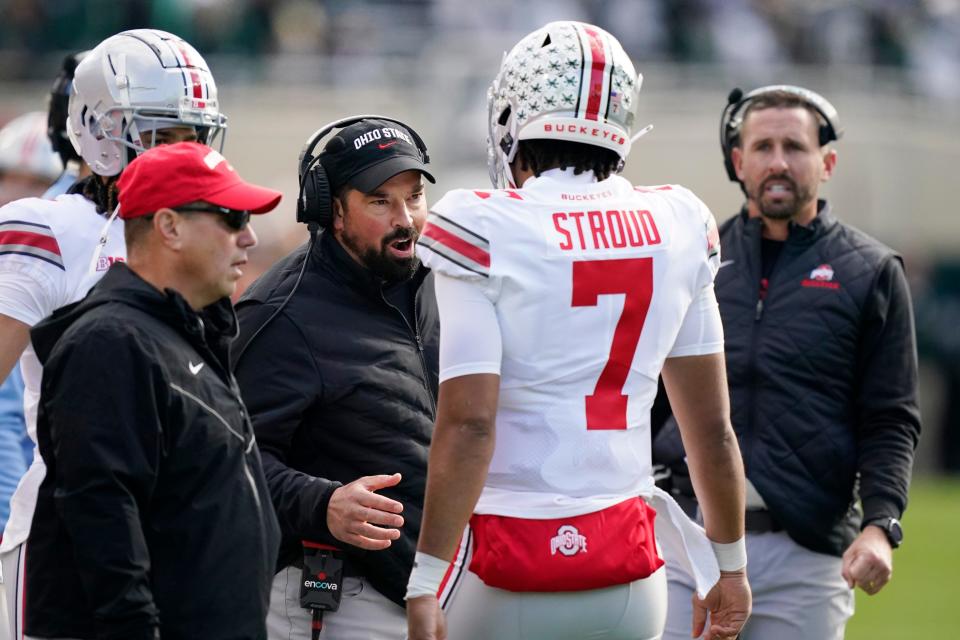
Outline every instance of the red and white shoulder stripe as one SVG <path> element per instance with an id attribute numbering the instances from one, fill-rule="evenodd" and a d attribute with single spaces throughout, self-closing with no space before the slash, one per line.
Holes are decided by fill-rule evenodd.
<path id="1" fill-rule="evenodd" d="M 463 268 L 484 277 L 489 277 L 490 269 L 490 246 L 488 240 L 460 224 L 440 214 L 432 212 L 429 216 L 417 244 L 432 251 L 438 255 Z"/>
<path id="2" fill-rule="evenodd" d="M 23 255 L 47 262 L 65 271 L 61 251 L 55 235 L 49 226 L 37 223 L 17 220 L 0 222 L 0 255 Z"/>

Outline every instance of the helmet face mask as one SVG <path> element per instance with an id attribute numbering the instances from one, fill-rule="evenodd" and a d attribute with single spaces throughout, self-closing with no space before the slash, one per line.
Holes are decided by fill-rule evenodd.
<path id="1" fill-rule="evenodd" d="M 216 86 L 205 61 L 189 44 L 174 35 L 159 30 L 141 29 L 121 33 L 102 42 L 77 66 L 68 111 L 68 134 L 75 148 L 96 174 L 106 176 L 118 175 L 133 155 L 141 153 L 156 140 L 156 130 L 173 127 L 194 127 L 201 142 L 222 148 L 227 119 L 219 110 Z"/>
<path id="2" fill-rule="evenodd" d="M 517 135 L 518 119 L 515 115 L 516 106 L 512 97 L 500 87 L 500 75 L 497 76 L 488 90 L 488 129 L 487 148 L 488 166 L 491 182 L 497 188 L 514 187 L 509 165 L 515 158 L 519 141 Z"/>
<path id="3" fill-rule="evenodd" d="M 493 184 L 497 189 L 513 185 L 509 164 L 514 160 L 519 141 L 526 139 L 552 139 L 583 143 L 613 150 L 624 160 L 629 153 L 640 79 L 627 55 L 614 37 L 598 27 L 578 22 L 564 21 L 550 23 L 526 36 L 504 57 L 498 74 L 488 90 L 488 166 Z"/>

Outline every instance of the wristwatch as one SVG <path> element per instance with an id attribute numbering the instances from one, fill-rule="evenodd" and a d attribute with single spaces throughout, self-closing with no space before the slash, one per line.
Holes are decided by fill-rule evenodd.
<path id="1" fill-rule="evenodd" d="M 903 529 L 898 519 L 891 517 L 886 517 L 867 522 L 864 526 L 874 525 L 882 529 L 885 533 L 892 548 L 898 548 L 901 544 L 903 540 Z"/>

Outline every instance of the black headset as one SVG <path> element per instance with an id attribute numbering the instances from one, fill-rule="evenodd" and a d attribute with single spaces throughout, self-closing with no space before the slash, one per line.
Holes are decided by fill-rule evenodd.
<path id="1" fill-rule="evenodd" d="M 314 155 L 314 151 L 321 140 L 335 130 L 345 128 L 365 120 L 382 120 L 398 124 L 411 134 L 424 164 L 430 164 L 426 146 L 422 139 L 411 127 L 396 119 L 378 115 L 361 115 L 341 119 L 324 125 L 308 138 L 300 152 L 298 165 L 299 189 L 296 214 L 298 222 L 310 224 L 315 223 L 322 228 L 327 228 L 333 221 L 333 206 L 330 182 L 321 161 L 324 152 Z"/>
<path id="2" fill-rule="evenodd" d="M 66 133 L 69 98 L 71 92 L 76 66 L 90 51 L 82 51 L 65 56 L 50 93 L 48 106 L 47 134 L 53 149 L 60 157 L 64 166 L 71 161 L 83 161 L 74 148 Z"/>
<path id="3" fill-rule="evenodd" d="M 739 182 L 731 155 L 732 148 L 737 144 L 746 108 L 753 100 L 766 94 L 777 92 L 787 93 L 795 96 L 815 109 L 820 116 L 818 131 L 820 146 L 839 139 L 843 133 L 836 108 L 819 94 L 804 88 L 792 85 L 770 85 L 755 89 L 746 94 L 739 88 L 732 89 L 728 97 L 728 103 L 723 110 L 720 123 L 720 142 L 727 174 L 731 181 Z"/>

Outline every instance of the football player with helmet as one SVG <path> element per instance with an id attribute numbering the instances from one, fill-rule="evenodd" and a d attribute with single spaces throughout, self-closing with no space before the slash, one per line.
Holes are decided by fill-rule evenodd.
<path id="1" fill-rule="evenodd" d="M 698 581 L 693 633 L 710 638 L 734 638 L 750 613 L 750 593 L 745 574 L 743 466 L 730 422 L 723 362 L 723 333 L 712 284 L 719 265 L 717 226 L 708 208 L 682 185 L 635 187 L 618 175 L 635 139 L 648 130 L 634 131 L 640 77 L 615 37 L 598 27 L 576 22 L 553 22 L 525 37 L 507 54 L 489 92 L 489 165 L 495 190 L 454 190 L 433 207 L 420 239 L 422 261 L 434 270 L 441 324 L 439 407 L 430 455 L 424 515 L 416 560 L 406 593 L 410 639 L 445 638 L 660 638 L 665 623 L 667 586 L 659 548 L 669 546 Z M 680 423 L 705 520 L 704 532 L 652 480 L 649 414 L 661 372 Z"/>
<path id="2" fill-rule="evenodd" d="M 0 205 L 15 199 L 38 196 L 38 191 L 43 189 L 41 198 L 52 199 L 66 192 L 79 177 L 89 175 L 89 169 L 76 153 L 66 133 L 67 107 L 75 66 L 86 52 L 67 55 L 51 91 L 47 114 L 39 113 L 31 114 L 33 122 L 29 136 L 20 136 L 20 144 L 10 144 L 10 138 L 0 131 Z M 5 525 L 9 512 L 9 499 L 32 458 L 33 444 L 27 435 L 23 406 L 23 381 L 19 369 L 15 366 L 0 387 L 0 532 Z M 22 185 L 26 183 L 25 178 L 32 182 L 29 193 L 22 192 L 12 197 L 5 189 L 11 176 Z M 3 609 L 0 605 L 0 626 L 2 622 Z M 8 168 L 13 168 L 10 173 L 4 172 Z M 57 178 L 50 184 L 51 176 Z"/>
<path id="3" fill-rule="evenodd" d="M 219 108 L 216 85 L 205 60 L 191 45 L 171 33 L 150 29 L 136 29 L 111 36 L 90 51 L 76 67 L 68 105 L 67 132 L 72 145 L 93 173 L 53 201 L 32 198 L 17 200 L 0 208 L 0 335 L 0 379 L 5 378 L 19 358 L 25 384 L 24 405 L 29 435 L 36 441 L 36 415 L 42 369 L 29 343 L 29 328 L 60 307 L 82 298 L 113 262 L 125 260 L 123 222 L 116 217 L 118 175 L 135 156 L 153 145 L 193 140 L 221 146 L 227 120 Z M 10 619 L 9 638 L 23 639 L 25 541 L 29 534 L 38 488 L 46 471 L 39 456 L 35 454 L 33 464 L 21 480 L 11 502 L 11 515 L 0 544 L 0 557 Z"/>
<path id="4" fill-rule="evenodd" d="M 46 138 L 46 113 L 30 112 L 14 119 L 0 130 L 0 205 L 17 198 L 37 196 L 44 192 L 60 173 L 60 162 Z M 18 370 L 14 370 L 0 385 L 0 533 L 9 517 L 9 500 L 26 468 L 29 458 L 23 412 L 23 384 Z M 0 609 L 0 626 L 6 619 L 6 610 Z M 5 606 L 3 594 L 0 589 L 0 608 Z"/>

